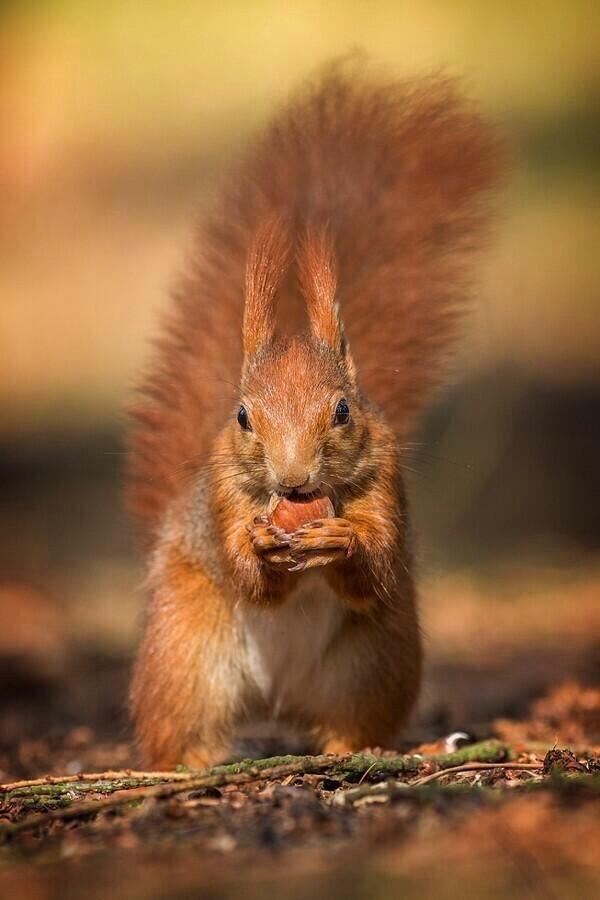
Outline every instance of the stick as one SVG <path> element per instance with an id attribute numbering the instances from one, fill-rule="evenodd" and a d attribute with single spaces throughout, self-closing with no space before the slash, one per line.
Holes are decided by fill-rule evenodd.
<path id="1" fill-rule="evenodd" d="M 164 798 L 188 791 L 211 787 L 218 787 L 228 784 L 241 784 L 262 778 L 271 779 L 293 774 L 299 774 L 318 771 L 329 766 L 336 761 L 336 757 L 326 756 L 301 757 L 302 763 L 292 763 L 262 768 L 257 765 L 237 774 L 201 775 L 174 783 L 153 785 L 116 791 L 108 797 L 74 803 L 66 807 L 35 814 L 15 822 L 0 825 L 0 836 L 14 835 L 24 830 L 41 826 L 58 819 L 65 820 L 96 813 L 102 810 L 115 808 L 149 798 Z"/>
<path id="2" fill-rule="evenodd" d="M 462 772 L 500 769 L 515 770 L 540 770 L 544 767 L 542 763 L 528 763 L 502 762 L 498 763 L 484 762 L 472 762 L 439 770 L 426 776 L 419 778 L 411 784 L 417 786 L 426 784 L 447 775 Z"/>
<path id="3" fill-rule="evenodd" d="M 495 787 L 476 785 L 467 782 L 450 784 L 424 785 L 417 781 L 410 782 L 398 781 L 391 779 L 375 784 L 369 783 L 346 790 L 334 792 L 327 802 L 335 806 L 353 806 L 361 801 L 374 798 L 387 801 L 397 797 L 405 800 L 418 798 L 422 800 L 432 796 L 431 791 L 446 793 L 453 796 L 472 794 L 475 790 L 481 796 L 499 795 Z M 543 791 L 585 792 L 594 797 L 600 796 L 600 774 L 580 774 L 562 775 L 540 779 L 523 779 L 514 789 L 522 792 Z"/>
<path id="4" fill-rule="evenodd" d="M 49 775 L 34 779 L 17 781 L 10 783 L 0 784 L 0 795 L 9 793 L 31 787 L 50 785 L 56 785 L 64 783 L 75 784 L 89 782 L 97 782 L 106 780 L 125 779 L 136 779 L 142 781 L 146 779 L 152 779 L 168 781 L 175 780 L 184 780 L 190 777 L 189 771 L 145 772 L 128 769 L 110 770 L 97 773 L 79 773 L 75 775 L 61 775 L 55 776 Z"/>

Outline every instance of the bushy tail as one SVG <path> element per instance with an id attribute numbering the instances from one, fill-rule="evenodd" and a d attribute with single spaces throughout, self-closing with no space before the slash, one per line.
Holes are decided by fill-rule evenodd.
<path id="1" fill-rule="evenodd" d="M 363 391 L 402 433 L 408 429 L 437 379 L 466 299 L 468 257 L 480 245 L 487 221 L 486 197 L 501 169 L 495 136 L 451 80 L 439 77 L 391 82 L 359 73 L 357 64 L 336 64 L 302 90 L 276 118 L 230 179 L 217 210 L 201 230 L 192 269 L 179 288 L 176 306 L 152 372 L 142 385 L 142 400 L 134 412 L 138 423 L 132 438 L 130 497 L 134 508 L 153 530 L 167 504 L 181 490 L 182 476 L 206 463 L 211 440 L 233 409 L 242 360 L 241 331 L 244 274 L 247 252 L 253 234 L 266 218 L 279 217 L 287 223 L 292 246 L 298 246 L 309 226 L 326 227 L 335 251 L 340 309 Z M 288 328 L 300 324 L 301 309 L 292 271 L 281 297 L 282 318 Z"/>

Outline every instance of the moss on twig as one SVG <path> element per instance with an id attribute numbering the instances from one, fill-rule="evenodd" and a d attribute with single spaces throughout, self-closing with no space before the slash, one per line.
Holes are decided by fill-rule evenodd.
<path id="1" fill-rule="evenodd" d="M 354 781 L 366 775 L 371 781 L 383 777 L 415 774 L 426 761 L 443 769 L 476 760 L 491 762 L 503 761 L 510 757 L 510 748 L 496 741 L 488 741 L 458 750 L 452 753 L 428 756 L 402 755 L 384 757 L 371 754 L 300 756 L 280 756 L 259 760 L 245 760 L 233 764 L 217 766 L 204 772 L 174 773 L 138 773 L 138 777 L 129 777 L 91 780 L 66 778 L 52 783 L 16 786 L 0 792 L 0 804 L 10 815 L 12 806 L 17 808 L 16 821 L 0 824 L 0 836 L 7 836 L 30 828 L 39 827 L 57 819 L 69 819 L 91 815 L 102 810 L 113 809 L 151 797 L 162 798 L 193 790 L 230 784 L 241 784 L 260 779 L 275 779 L 296 774 L 323 774 Z M 97 799 L 80 800 L 82 794 L 101 794 Z M 20 811 L 31 812 L 33 807 L 42 811 L 21 817 Z"/>

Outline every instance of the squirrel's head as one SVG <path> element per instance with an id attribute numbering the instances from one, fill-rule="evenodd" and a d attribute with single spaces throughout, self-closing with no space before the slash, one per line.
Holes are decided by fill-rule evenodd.
<path id="1" fill-rule="evenodd" d="M 246 282 L 246 299 L 243 328 L 244 357 L 239 408 L 234 411 L 233 440 L 241 477 L 254 492 L 310 493 L 318 489 L 335 492 L 342 484 L 353 484 L 360 461 L 364 461 L 368 414 L 357 390 L 354 367 L 338 314 L 335 272 L 330 248 L 325 234 L 308 232 L 298 251 L 299 284 L 308 309 L 309 334 L 291 338 L 277 338 L 275 331 L 275 295 L 286 270 L 288 254 L 287 239 L 279 223 L 272 223 L 260 232 L 249 254 Z"/>

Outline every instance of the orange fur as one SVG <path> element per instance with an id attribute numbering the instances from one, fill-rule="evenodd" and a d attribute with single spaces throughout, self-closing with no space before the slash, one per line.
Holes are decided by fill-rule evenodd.
<path id="1" fill-rule="evenodd" d="M 291 720 L 309 730 L 321 746 L 351 749 L 389 742 L 410 711 L 418 692 L 421 654 L 398 437 L 407 430 L 439 375 L 443 353 L 454 335 L 465 292 L 465 260 L 479 242 L 486 216 L 481 200 L 498 175 L 495 141 L 479 117 L 448 80 L 384 82 L 349 71 L 341 64 L 297 95 L 251 150 L 200 235 L 198 257 L 180 289 L 154 368 L 143 384 L 131 445 L 129 496 L 152 548 L 153 599 L 132 685 L 132 706 L 140 747 L 149 764 L 208 764 L 226 755 L 236 724 L 262 710 Z M 336 516 L 305 524 L 289 535 L 264 516 L 273 491 L 327 492 L 334 502 Z M 296 335 L 304 307 L 308 310 L 309 333 Z M 239 403 L 244 406 L 243 428 L 235 421 Z"/>

